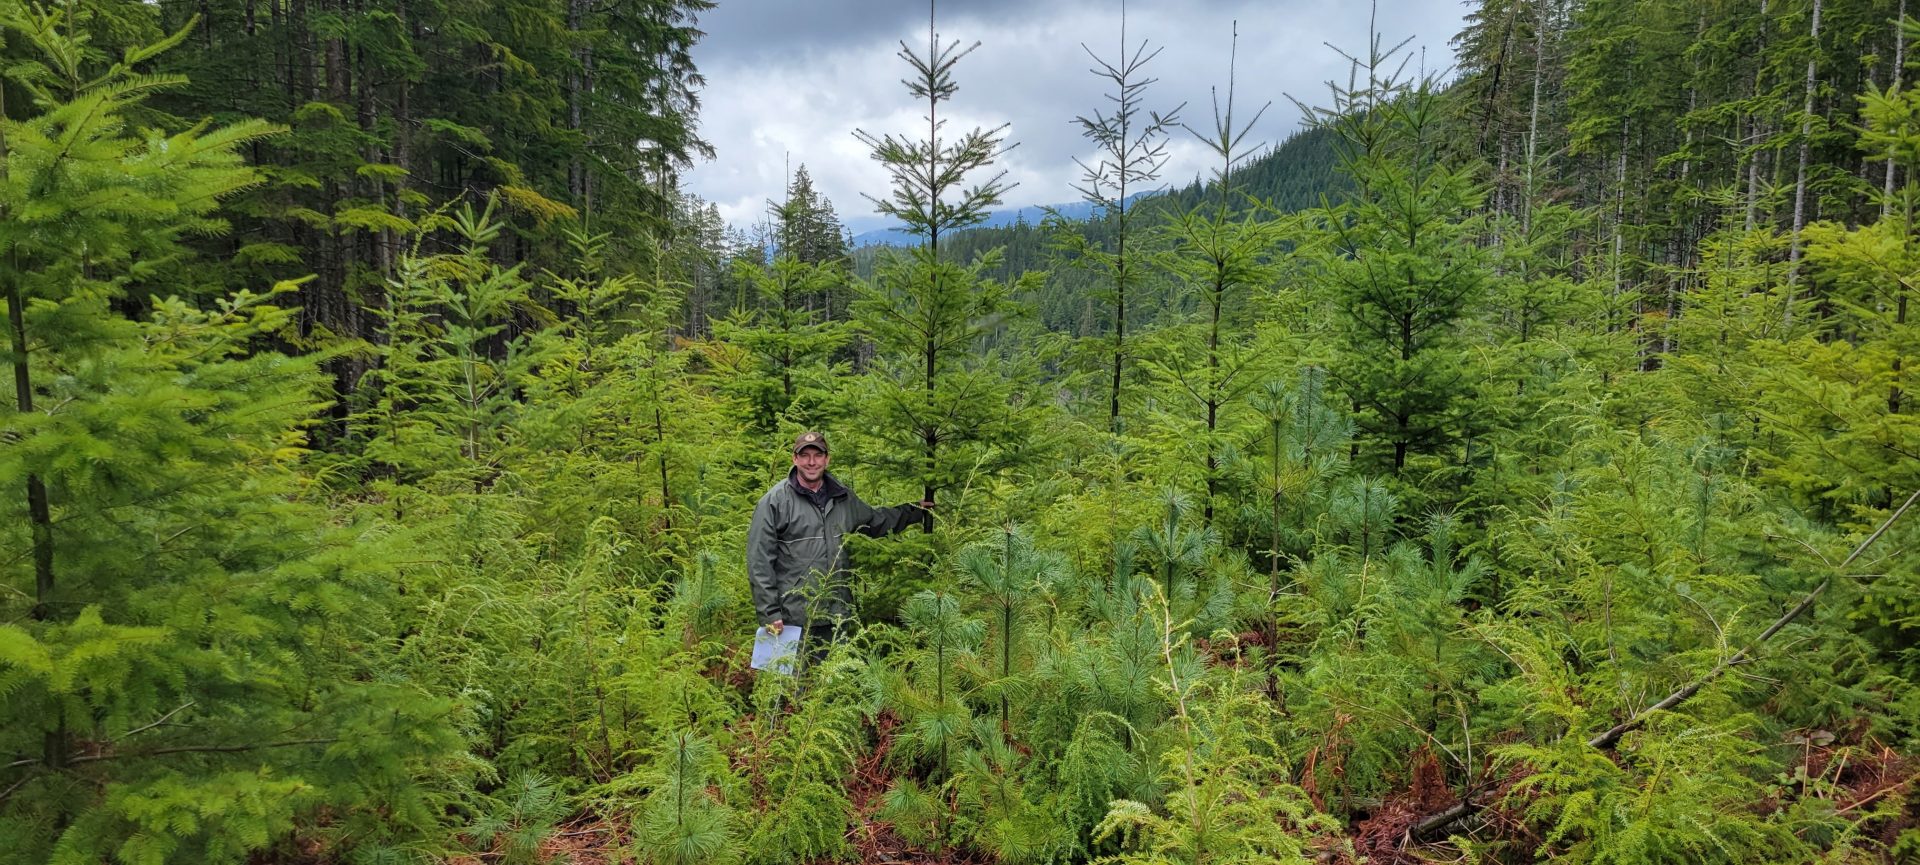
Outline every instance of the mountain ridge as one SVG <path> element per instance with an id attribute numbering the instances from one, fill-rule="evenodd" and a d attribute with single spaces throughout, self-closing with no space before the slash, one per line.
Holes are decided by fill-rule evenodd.
<path id="1" fill-rule="evenodd" d="M 1085 221 L 1094 214 L 1096 205 L 1083 200 L 1075 202 L 1035 205 L 991 212 L 985 221 L 967 229 L 1006 227 L 1022 223 L 1037 224 L 1053 213 L 1073 221 Z M 853 235 L 851 245 L 855 248 L 870 246 L 910 246 L 914 239 L 901 227 L 896 226 L 869 230 Z M 1152 190 L 1127 197 L 1130 204 L 1162 193 L 1167 190 Z"/>

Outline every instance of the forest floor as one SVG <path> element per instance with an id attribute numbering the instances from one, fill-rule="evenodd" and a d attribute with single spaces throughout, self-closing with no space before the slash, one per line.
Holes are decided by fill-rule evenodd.
<path id="1" fill-rule="evenodd" d="M 1412 773 L 1398 792 L 1368 803 L 1342 802 L 1340 793 L 1305 787 L 1319 810 L 1334 805 L 1354 818 L 1342 838 L 1321 849 L 1316 860 L 1331 865 L 1417 865 L 1452 850 L 1443 843 L 1416 843 L 1411 830 L 1424 819 L 1458 802 L 1439 759 L 1430 752 L 1413 756 Z M 1920 782 L 1920 759 L 1905 756 L 1871 737 L 1864 728 L 1838 731 L 1806 731 L 1787 738 L 1804 749 L 1795 776 L 1781 787 L 1779 795 L 1755 807 L 1776 810 L 1818 787 L 1842 814 L 1865 813 L 1878 802 L 1899 800 Z M 873 718 L 871 746 L 858 759 L 846 784 L 854 821 L 845 834 L 856 861 L 868 865 L 993 865 L 992 857 L 962 849 L 931 850 L 907 841 L 880 813 L 896 775 L 890 760 L 901 719 L 888 710 Z M 556 827 L 539 847 L 537 861 L 551 865 L 635 865 L 628 820 L 584 814 Z M 1485 775 L 1469 793 L 1485 807 L 1443 831 L 1542 843 L 1525 819 L 1526 797 L 1510 795 L 1529 771 L 1517 764 L 1498 776 Z M 1250 631 L 1214 649 L 1213 663 L 1240 664 L 1247 649 L 1271 645 L 1272 636 Z M 1892 845 L 1902 832 L 1920 825 L 1920 807 L 1904 807 L 1890 819 L 1877 820 L 1873 834 L 1885 845 Z M 499 851 L 451 860 L 449 865 L 488 865 L 506 854 Z M 724 665 L 715 675 L 743 691 L 752 684 L 744 670 L 731 677 L 722 672 L 738 665 Z M 1340 733 L 1335 729 L 1325 744 L 1336 750 Z"/>
<path id="2" fill-rule="evenodd" d="M 857 860 L 868 865 L 990 865 L 992 860 L 964 850 L 932 851 L 916 847 L 876 815 L 893 780 L 886 761 L 900 720 L 885 712 L 874 722 L 875 746 L 858 761 L 847 788 L 855 809 L 855 823 L 847 832 Z M 1371 865 L 1410 865 L 1431 860 L 1421 857 L 1422 845 L 1409 844 L 1409 830 L 1425 816 L 1445 808 L 1453 801 L 1453 794 L 1441 778 L 1437 760 L 1417 764 L 1414 781 L 1400 794 L 1385 799 L 1364 818 L 1355 822 L 1347 836 L 1353 845 L 1351 859 L 1342 852 L 1324 851 L 1321 861 L 1332 863 L 1365 862 Z M 1860 811 L 1889 797 L 1898 797 L 1920 781 L 1920 763 L 1872 741 L 1849 745 L 1820 742 L 1809 736 L 1803 765 L 1806 776 L 1847 789 L 1840 812 Z M 626 829 L 619 822 L 587 815 L 559 826 L 540 846 L 538 860 L 552 865 L 635 865 Z M 1494 834 L 1517 839 L 1529 835 L 1518 805 L 1491 807 L 1475 815 L 1471 824 L 1484 830 L 1489 824 L 1499 824 Z M 1903 818 L 1884 822 L 1875 834 L 1890 845 L 1902 831 L 1920 825 L 1920 814 L 1907 808 Z M 1484 797 L 1492 801 L 1504 800 L 1503 791 L 1526 774 L 1518 769 L 1501 779 Z M 485 865 L 487 858 L 451 859 L 449 865 Z M 1433 771 L 1418 771 L 1418 765 L 1431 764 Z"/>

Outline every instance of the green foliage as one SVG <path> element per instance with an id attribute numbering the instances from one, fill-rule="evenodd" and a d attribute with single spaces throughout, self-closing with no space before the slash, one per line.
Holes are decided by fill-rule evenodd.
<path id="1" fill-rule="evenodd" d="M 1468 239 L 1481 233 L 1481 192 L 1473 180 L 1474 167 L 1455 165 L 1442 158 L 1444 116 L 1435 81 L 1399 81 L 1388 69 L 1394 58 L 1375 44 L 1361 64 L 1366 80 L 1333 91 L 1333 106 L 1317 110 L 1318 121 L 1340 132 L 1341 168 L 1355 187 L 1350 195 L 1316 216 L 1315 225 L 1326 305 L 1338 314 L 1337 354 L 1329 369 L 1352 404 L 1367 461 L 1400 475 L 1413 457 L 1436 455 L 1460 434 L 1461 416 L 1471 414 L 1469 382 L 1457 352 L 1460 323 L 1479 303 L 1488 283 L 1482 252 Z"/>
<path id="2" fill-rule="evenodd" d="M 1201 585 L 1219 541 L 1218 534 L 1209 527 L 1188 525 L 1191 507 L 1186 498 L 1173 489 L 1164 489 L 1159 497 L 1159 517 L 1154 523 L 1136 528 L 1130 539 L 1143 560 L 1141 564 L 1145 575 L 1158 581 L 1161 595 L 1176 602 L 1183 615 L 1196 613 L 1194 606 L 1205 595 L 1217 593 L 1218 586 Z"/>
<path id="3" fill-rule="evenodd" d="M 1913 352 L 1915 89 L 1887 86 L 1892 3 L 1825 0 L 1817 38 L 1803 0 L 1694 8 L 1664 0 L 1490 1 L 1471 11 L 1457 85 L 1397 84 L 1376 41 L 1313 128 L 1250 162 L 1230 93 L 1206 143 L 1221 165 L 1212 182 L 1133 202 L 1118 186 L 1150 180 L 1156 146 L 1126 119 L 1095 114 L 1089 192 L 1115 213 L 1047 228 L 1089 271 L 1053 272 L 1031 225 L 969 232 L 1001 195 L 1001 129 L 918 140 L 864 136 L 896 181 L 880 206 L 924 239 L 854 284 L 832 211 L 798 172 L 774 238 L 730 236 L 714 208 L 671 189 L 692 138 L 691 4 L 202 4 L 87 3 L 4 6 L 0 283 L 14 386 L 0 425 L 0 849 L 18 860 L 78 863 L 542 861 L 565 848 L 652 864 L 943 858 L 1001 862 L 1550 861 L 1897 861 L 1914 851 L 1910 773 L 1920 739 L 1915 572 Z M 739 550 L 748 507 L 786 468 L 785 438 L 798 426 L 830 428 L 837 472 L 872 502 L 941 493 L 939 533 L 852 540 L 863 619 L 797 677 L 746 669 L 753 620 Z M 939 126 L 962 49 L 935 41 L 908 84 Z M 1120 95 L 1141 92 L 1124 48 Z"/>
<path id="4" fill-rule="evenodd" d="M 487 251 L 503 230 L 491 199 L 480 213 L 467 206 L 447 222 L 462 244 L 457 252 L 430 256 L 404 255 L 389 287 L 387 308 L 376 312 L 386 321 L 385 352 L 368 390 L 379 394 L 379 401 L 362 421 L 373 431 L 365 452 L 404 478 L 417 478 L 423 473 L 458 472 L 468 477 L 482 476 L 496 466 L 507 421 L 520 397 L 517 384 L 541 362 L 528 336 L 504 337 L 514 314 L 530 306 L 529 285 L 517 266 L 504 268 L 491 260 Z M 495 358 L 491 345 L 504 341 L 505 358 Z"/>
<path id="5" fill-rule="evenodd" d="M 784 252 L 769 268 L 739 261 L 737 268 L 759 296 L 762 306 L 753 310 L 739 310 L 714 322 L 715 348 L 710 354 L 721 377 L 720 388 L 741 402 L 743 415 L 759 430 L 772 433 L 789 426 L 810 429 L 826 427 L 833 418 L 832 379 L 845 369 L 828 361 L 849 340 L 844 323 L 827 320 L 801 302 L 805 296 L 829 291 L 841 282 L 841 272 L 832 265 L 806 262 Z"/>
<path id="6" fill-rule="evenodd" d="M 929 590 L 915 595 L 902 610 L 902 620 L 915 637 L 914 646 L 886 680 L 888 704 L 898 709 L 906 726 L 897 745 L 901 756 L 932 766 L 931 777 L 942 781 L 950 772 L 956 745 L 963 745 L 972 732 L 970 711 L 964 699 L 968 680 L 967 669 L 974 667 L 986 629 L 983 623 L 963 615 L 960 600 L 950 593 Z"/>
<path id="7" fill-rule="evenodd" d="M 971 589 L 977 601 L 976 615 L 987 625 L 982 647 L 984 672 L 976 697 L 987 704 L 998 702 L 1002 729 L 1012 729 L 1011 705 L 1024 702 L 1032 687 L 1030 679 L 1040 641 L 1038 603 L 1045 588 L 1063 579 L 1063 566 L 1059 558 L 1034 549 L 1031 539 L 1011 526 L 1006 526 L 998 543 L 991 540 L 977 543 L 960 552 L 955 561 L 965 587 Z"/>
<path id="8" fill-rule="evenodd" d="M 1277 379 L 1267 381 L 1248 401 L 1263 422 L 1240 449 L 1243 456 L 1237 466 L 1247 494 L 1229 526 L 1242 531 L 1267 567 L 1269 603 L 1283 591 L 1283 572 L 1305 559 L 1322 527 L 1313 515 L 1327 508 L 1332 483 L 1346 468 L 1344 449 L 1354 434 L 1351 420 L 1326 402 L 1327 373 L 1318 367 L 1305 367 L 1292 387 Z"/>
<path id="9" fill-rule="evenodd" d="M 1276 274 L 1268 259 L 1279 241 L 1281 224 L 1256 217 L 1257 202 L 1246 212 L 1237 212 L 1239 192 L 1234 185 L 1235 172 L 1248 157 L 1245 140 L 1265 110 L 1265 105 L 1243 124 L 1234 117 L 1234 67 L 1231 61 L 1224 112 L 1216 92 L 1212 130 L 1194 134 L 1219 163 L 1213 170 L 1215 198 L 1172 217 L 1167 228 L 1171 244 L 1158 261 L 1190 298 L 1188 319 L 1157 334 L 1146 368 L 1170 398 L 1165 413 L 1157 418 L 1161 441 L 1173 446 L 1199 468 L 1204 523 L 1213 526 L 1223 475 L 1222 464 L 1231 440 L 1228 415 L 1236 409 L 1241 396 L 1259 377 L 1257 362 L 1270 356 L 1271 346 L 1257 346 L 1243 319 L 1254 293 L 1266 290 Z"/>
<path id="10" fill-rule="evenodd" d="M 541 846 L 552 834 L 556 825 L 569 811 L 568 801 L 551 779 L 534 772 L 510 779 L 498 796 L 488 797 L 486 810 L 468 831 L 482 848 L 496 852 L 502 861 L 522 865 L 540 861 Z"/>
<path id="11" fill-rule="evenodd" d="M 4 415 L 0 470 L 10 492 L 0 505 L 6 548 L 33 553 L 10 558 L 0 661 L 6 753 L 39 756 L 14 762 L 0 809 L 0 840 L 13 853 L 52 861 L 237 862 L 258 854 L 319 812 L 386 813 L 386 819 L 343 818 L 336 828 L 368 841 L 432 826 L 441 798 L 413 780 L 460 753 L 446 696 L 376 676 L 380 655 L 397 630 L 387 578 L 398 555 L 364 523 L 336 519 L 308 496 L 299 468 L 308 420 L 323 403 L 316 357 L 293 358 L 255 346 L 289 329 L 294 313 L 269 305 L 289 284 L 264 295 L 242 291 L 199 308 L 175 296 L 153 296 L 187 233 L 218 231 L 218 199 L 255 182 L 235 151 L 268 128 L 255 122 L 167 135 L 129 130 L 128 118 L 163 80 L 131 71 L 167 43 L 132 52 L 96 79 L 83 79 L 88 39 L 63 15 L 34 7 L 5 23 L 40 49 L 51 63 L 25 79 L 40 103 L 27 121 L 7 119 L 0 258 L 16 392 Z"/>
<path id="12" fill-rule="evenodd" d="M 635 822 L 636 846 L 646 861 L 665 865 L 705 865 L 737 861 L 738 853 L 733 837 L 735 831 L 732 811 L 710 796 L 707 788 L 720 756 L 705 739 L 684 731 L 668 736 L 649 771 L 648 785 L 653 789 Z"/>
<path id="13" fill-rule="evenodd" d="M 934 500 L 937 491 L 964 486 L 976 474 L 997 472 L 1022 460 L 1036 426 L 1018 386 L 1020 366 L 1006 358 L 969 352 L 1019 309 L 1013 301 L 1014 286 L 985 279 L 993 257 L 965 265 L 941 254 L 941 235 L 980 222 L 1005 190 L 1000 175 L 967 187 L 967 176 L 990 166 L 1001 152 L 1005 126 L 919 140 L 856 131 L 893 180 L 889 198 L 873 200 L 878 211 L 903 222 L 908 233 L 924 241 L 907 254 L 888 254 L 854 306 L 855 318 L 880 349 L 877 374 L 869 375 L 858 402 L 878 421 L 866 429 L 876 440 L 862 455 L 878 467 L 919 480 L 924 500 Z M 901 54 L 914 72 L 904 83 L 914 97 L 925 101 L 929 119 L 958 91 L 951 70 L 971 49 L 934 40 L 925 57 L 903 45 Z"/>
<path id="14" fill-rule="evenodd" d="M 1111 114 L 1096 109 L 1092 117 L 1078 116 L 1074 121 L 1100 154 L 1093 166 L 1075 157 L 1083 175 L 1077 191 L 1115 231 L 1111 251 L 1085 233 L 1071 230 L 1055 232 L 1066 255 L 1097 274 L 1101 284 L 1093 295 L 1113 306 L 1110 358 L 1109 428 L 1117 434 L 1122 428 L 1122 388 L 1126 376 L 1128 300 L 1138 278 L 1138 255 L 1129 256 L 1128 242 L 1135 215 L 1134 198 L 1145 184 L 1156 182 L 1169 157 L 1166 138 L 1178 124 L 1179 106 L 1164 113 L 1148 110 L 1142 116 L 1144 92 L 1155 80 L 1145 77 L 1142 70 L 1157 55 L 1144 40 L 1137 47 L 1127 42 L 1125 8 L 1121 10 L 1120 52 L 1109 61 L 1088 50 L 1096 62 L 1092 72 L 1115 88 L 1106 95 L 1113 104 Z"/>
<path id="15" fill-rule="evenodd" d="M 1771 763 L 1750 753 L 1751 741 L 1742 735 L 1751 719 L 1735 718 L 1717 724 L 1658 726 L 1634 735 L 1635 741 L 1623 748 L 1618 763 L 1578 740 L 1564 738 L 1551 747 L 1517 746 L 1502 752 L 1506 759 L 1527 761 L 1531 772 L 1515 789 L 1519 793 L 1541 793 L 1526 805 L 1527 816 L 1550 827 L 1545 839 L 1563 861 L 1605 863 L 1660 861 L 1725 862 L 1796 860 L 1809 854 L 1797 833 L 1781 822 L 1752 813 L 1746 805 L 1765 794 L 1764 786 L 1751 775 Z"/>
<path id="16" fill-rule="evenodd" d="M 870 676 L 865 660 L 843 645 L 830 652 L 826 660 L 807 671 L 809 686 L 795 697 L 792 713 L 776 712 L 765 720 L 764 745 L 754 754 L 754 765 L 765 768 L 752 777 L 757 801 L 766 803 L 754 814 L 745 846 L 748 862 L 783 862 L 799 860 L 846 860 L 853 857 L 847 834 L 853 808 L 846 785 L 858 757 L 868 702 L 865 686 Z"/>
<path id="17" fill-rule="evenodd" d="M 1161 775 L 1168 790 L 1163 811 L 1134 800 L 1116 799 L 1099 827 L 1098 838 L 1117 837 L 1124 851 L 1108 861 L 1131 863 L 1215 862 L 1307 862 L 1316 836 L 1333 831 L 1337 824 L 1315 810 L 1302 791 L 1285 780 L 1290 774 L 1274 738 L 1273 705 L 1234 675 L 1201 677 L 1180 623 L 1174 620 L 1163 596 L 1156 595 L 1155 617 L 1163 666 L 1155 679 L 1156 690 L 1171 709 L 1169 746 L 1161 758 Z"/>

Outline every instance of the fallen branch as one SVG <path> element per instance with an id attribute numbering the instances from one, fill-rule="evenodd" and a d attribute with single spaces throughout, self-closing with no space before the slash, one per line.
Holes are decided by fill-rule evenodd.
<path id="1" fill-rule="evenodd" d="M 1920 776 L 1913 776 L 1897 783 L 1877 790 L 1850 804 L 1835 811 L 1835 816 L 1842 815 L 1873 802 L 1890 793 L 1902 790 L 1916 780 L 1920 780 Z"/>
<path id="2" fill-rule="evenodd" d="M 1833 578 L 1830 574 L 1811 590 L 1800 602 L 1777 619 L 1749 644 L 1722 661 L 1705 675 L 1671 694 L 1659 702 L 1589 740 L 1589 746 L 1599 749 L 1613 748 L 1624 734 L 1642 725 L 1655 712 L 1671 710 L 1692 697 L 1700 690 L 1732 668 L 1750 661 L 1752 654 L 1789 624 L 1810 609 L 1827 587 L 1831 585 Z M 1920 497 L 1920 489 L 1916 491 L 1870 535 L 1860 543 L 1835 570 L 1846 568 L 1886 532 L 1891 525 Z"/>
<path id="3" fill-rule="evenodd" d="M 7 799 L 15 792 L 35 777 L 37 773 L 28 773 L 6 789 L 0 792 L 0 802 L 4 802 Z"/>
<path id="4" fill-rule="evenodd" d="M 1750 662 L 1754 653 L 1787 626 L 1809 610 L 1834 579 L 1830 574 L 1821 580 L 1801 601 L 1778 618 L 1754 639 L 1699 678 L 1624 721 L 1588 740 L 1589 747 L 1604 750 L 1614 748 L 1625 734 L 1641 726 L 1656 712 L 1673 710 L 1732 668 Z M 1477 800 L 1471 791 L 1453 806 L 1422 819 L 1408 833 L 1414 841 L 1430 840 L 1441 830 L 1481 809 L 1486 804 Z M 1833 570 L 1838 571 L 1848 566 L 1885 533 L 1920 497 L 1920 490 L 1916 490 L 1899 508 L 1890 515 Z"/>
<path id="5" fill-rule="evenodd" d="M 107 760 L 142 758 L 173 754 L 192 753 L 236 753 L 264 749 L 337 743 L 337 738 L 314 738 L 268 743 L 233 745 L 204 745 L 161 748 L 146 751 L 78 756 L 69 759 L 69 765 Z"/>
<path id="6" fill-rule="evenodd" d="M 1473 798 L 1472 793 L 1453 806 L 1422 819 L 1409 830 L 1408 837 L 1417 842 L 1429 840 L 1434 832 L 1466 817 L 1478 810 L 1483 806 Z"/>
<path id="7" fill-rule="evenodd" d="M 115 741 L 127 738 L 150 729 L 163 725 L 175 715 L 195 705 L 196 701 L 190 700 L 180 706 L 166 713 L 156 720 L 144 726 L 130 730 L 120 736 L 115 737 Z"/>

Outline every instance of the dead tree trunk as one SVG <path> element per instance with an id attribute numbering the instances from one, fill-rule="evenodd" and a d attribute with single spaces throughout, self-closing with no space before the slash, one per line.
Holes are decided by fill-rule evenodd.
<path id="1" fill-rule="evenodd" d="M 1790 326 L 1793 320 L 1793 309 L 1799 272 L 1798 266 L 1802 255 L 1801 235 L 1805 224 L 1805 204 L 1817 62 L 1819 55 L 1819 35 L 1823 4 L 1822 0 L 1814 0 L 1811 22 L 1812 49 L 1806 67 L 1803 107 L 1799 139 L 1798 164 L 1795 187 L 1793 218 L 1789 254 L 1787 284 L 1783 314 L 1783 323 Z"/>

